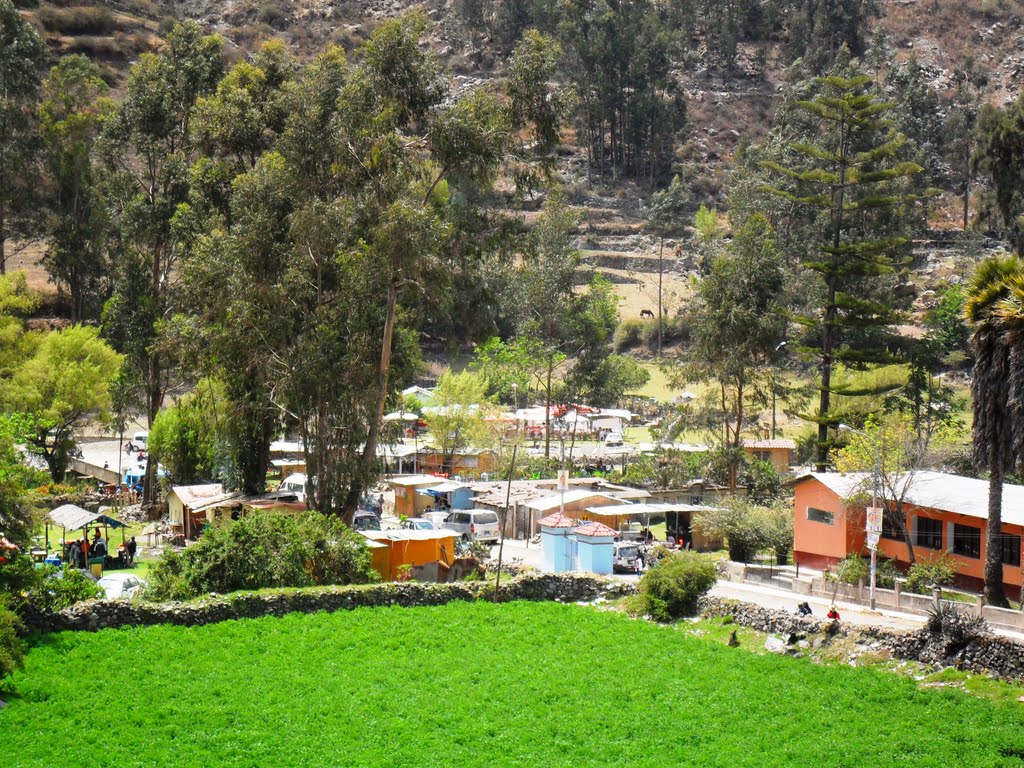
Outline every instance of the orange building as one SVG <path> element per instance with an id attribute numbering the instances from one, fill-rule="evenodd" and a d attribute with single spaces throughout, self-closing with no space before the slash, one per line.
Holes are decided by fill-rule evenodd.
<path id="1" fill-rule="evenodd" d="M 754 459 L 771 463 L 777 472 L 781 474 L 788 471 L 793 462 L 793 454 L 795 450 L 795 442 L 790 439 L 748 439 L 743 441 L 743 451 Z"/>
<path id="2" fill-rule="evenodd" d="M 903 504 L 906 528 L 912 544 L 915 560 L 922 561 L 944 554 L 956 565 L 958 585 L 979 590 L 983 584 L 986 547 L 988 481 L 937 472 L 921 471 L 908 478 Z M 871 493 L 871 473 L 809 473 L 794 480 L 794 561 L 814 569 L 828 567 L 850 554 L 867 554 L 865 527 L 865 501 Z M 1024 486 L 1007 485 L 1003 487 L 1002 536 L 1003 582 L 1008 595 L 1018 595 L 1022 586 L 1021 537 L 1024 532 Z M 878 551 L 880 556 L 892 559 L 905 571 L 909 566 L 907 546 L 892 516 L 894 505 L 891 499 L 882 499 L 880 505 L 886 509 Z"/>

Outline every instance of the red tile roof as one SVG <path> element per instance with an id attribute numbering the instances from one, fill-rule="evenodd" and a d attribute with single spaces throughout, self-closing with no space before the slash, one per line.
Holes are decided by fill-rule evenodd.
<path id="1" fill-rule="evenodd" d="M 592 537 L 615 537 L 618 533 L 608 526 L 596 521 L 592 521 L 575 529 L 574 533 L 578 535 Z"/>
<path id="2" fill-rule="evenodd" d="M 782 449 L 795 450 L 795 441 L 791 439 L 748 439 L 743 441 L 743 447 L 756 450 L 777 449 Z"/>
<path id="3" fill-rule="evenodd" d="M 572 528 L 576 526 L 578 522 L 558 512 L 557 512 L 540 520 L 538 524 L 543 527 L 554 528 Z"/>

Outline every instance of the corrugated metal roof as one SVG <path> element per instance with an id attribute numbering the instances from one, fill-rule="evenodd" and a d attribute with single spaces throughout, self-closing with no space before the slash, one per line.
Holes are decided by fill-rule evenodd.
<path id="1" fill-rule="evenodd" d="M 564 503 L 572 503 L 590 498 L 597 498 L 618 501 L 617 497 L 595 491 L 582 489 L 567 490 L 564 494 L 555 493 L 555 494 L 525 502 L 525 506 L 542 512 L 558 508 Z"/>
<path id="2" fill-rule="evenodd" d="M 209 484 L 185 486 L 173 486 L 170 491 L 186 506 L 190 506 L 195 502 L 224 494 L 225 490 L 222 484 L 216 483 L 214 484 Z"/>
<path id="3" fill-rule="evenodd" d="M 979 479 L 932 471 L 920 471 L 899 479 L 899 488 L 907 483 L 904 501 L 916 506 L 983 519 L 988 519 L 988 481 Z M 815 479 L 842 498 L 846 499 L 871 491 L 871 473 L 814 473 L 805 474 L 793 481 L 794 486 L 808 479 Z M 1002 522 L 1015 525 L 1024 526 L 1024 486 L 1003 484 Z"/>

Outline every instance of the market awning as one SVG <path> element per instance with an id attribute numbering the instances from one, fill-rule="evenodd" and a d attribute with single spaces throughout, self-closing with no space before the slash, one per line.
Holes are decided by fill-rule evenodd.
<path id="1" fill-rule="evenodd" d="M 73 504 L 65 504 L 51 511 L 46 517 L 52 522 L 64 528 L 73 530 L 85 527 L 90 524 L 97 523 L 116 528 L 126 525 L 115 518 L 99 512 L 92 512 Z"/>

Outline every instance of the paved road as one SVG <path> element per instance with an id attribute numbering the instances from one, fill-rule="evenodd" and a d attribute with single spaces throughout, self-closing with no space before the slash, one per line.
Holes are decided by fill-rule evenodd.
<path id="1" fill-rule="evenodd" d="M 795 612 L 799 603 L 806 600 L 811 607 L 814 616 L 824 618 L 832 601 L 825 597 L 800 595 L 787 590 L 760 584 L 719 581 L 711 590 L 712 595 L 753 603 L 771 609 Z M 836 599 L 835 603 L 844 623 L 868 626 L 878 626 L 901 630 L 913 630 L 922 627 L 927 617 L 889 610 L 872 611 L 866 607 Z M 543 560 L 540 544 L 528 544 L 522 540 L 506 540 L 504 547 L 504 561 L 519 559 L 525 564 L 542 569 Z M 995 628 L 993 632 L 1024 643 L 1024 633 Z M 636 575 L 626 574 L 613 577 L 627 581 L 636 581 Z M 497 547 L 493 547 L 492 556 L 497 557 Z"/>

